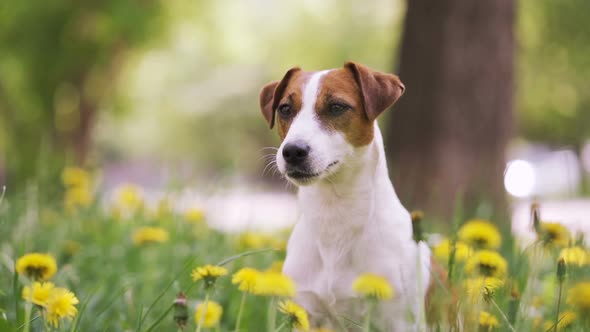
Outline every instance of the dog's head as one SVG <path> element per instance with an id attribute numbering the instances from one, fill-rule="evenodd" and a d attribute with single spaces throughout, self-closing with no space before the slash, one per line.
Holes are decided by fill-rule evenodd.
<path id="1" fill-rule="evenodd" d="M 265 85 L 260 94 L 260 104 L 262 112 L 272 130 L 276 122 L 282 143 L 277 153 L 276 159 L 278 170 L 296 185 L 307 185 L 326 178 L 335 173 L 358 149 L 371 143 L 374 135 L 374 121 L 381 113 L 392 105 L 403 93 L 405 88 L 397 76 L 372 70 L 360 64 L 348 62 L 342 68 L 316 72 L 307 72 L 297 68 L 290 69 L 280 81 L 275 81 Z"/>

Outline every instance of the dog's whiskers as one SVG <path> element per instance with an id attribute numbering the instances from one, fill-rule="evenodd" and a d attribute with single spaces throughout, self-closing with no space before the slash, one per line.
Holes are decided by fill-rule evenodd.
<path id="1" fill-rule="evenodd" d="M 278 148 L 274 147 L 264 147 L 259 150 L 260 151 L 269 150 L 278 151 Z"/>
<path id="2" fill-rule="evenodd" d="M 263 155 L 262 156 L 258 158 L 258 162 L 259 161 L 263 159 L 266 161 L 268 161 L 276 158 L 276 154 L 272 153 L 271 154 L 267 154 Z"/>
<path id="3" fill-rule="evenodd" d="M 271 167 L 272 173 L 272 174 L 273 179 L 275 175 L 276 175 L 278 171 L 278 166 L 275 164 L 277 163 L 273 164 L 272 169 Z"/>
<path id="4" fill-rule="evenodd" d="M 265 167 L 262 172 L 263 177 L 266 173 L 267 169 L 269 169 L 269 166 L 271 171 L 274 168 L 276 168 L 276 162 L 275 160 L 271 160 Z"/>

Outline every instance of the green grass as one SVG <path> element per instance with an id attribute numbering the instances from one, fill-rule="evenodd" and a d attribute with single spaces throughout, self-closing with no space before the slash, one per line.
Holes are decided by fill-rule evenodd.
<path id="1" fill-rule="evenodd" d="M 20 297 L 24 280 L 14 273 L 14 265 L 19 256 L 32 252 L 48 252 L 57 258 L 59 271 L 51 280 L 58 286 L 66 287 L 75 293 L 80 300 L 78 319 L 72 323 L 75 331 L 119 331 L 128 330 L 147 331 L 156 321 L 161 320 L 151 330 L 158 331 L 175 330 L 172 314 L 162 317 L 170 308 L 177 294 L 182 291 L 186 293 L 191 307 L 188 330 L 194 330 L 194 308 L 196 301 L 204 299 L 204 291 L 190 279 L 190 270 L 199 265 L 221 263 L 230 258 L 225 264 L 232 273 L 244 265 L 266 270 L 274 261 L 284 258 L 284 252 L 273 250 L 260 251 L 237 257 L 231 257 L 249 249 L 237 245 L 237 236 L 226 235 L 210 229 L 203 223 L 195 224 L 187 222 L 182 216 L 171 214 L 159 219 L 147 217 L 140 213 L 122 220 L 115 219 L 96 205 L 74 214 L 65 213 L 60 206 L 32 206 L 27 199 L 4 200 L 0 208 L 0 232 L 2 236 L 0 246 L 0 314 L 0 331 L 15 329 L 23 324 L 24 314 L 24 304 Z M 226 308 L 221 325 L 222 330 L 231 330 L 235 322 L 240 294 L 230 282 L 230 278 L 221 278 L 211 297 Z M 247 301 L 242 324 L 244 330 L 255 331 L 267 315 L 256 308 L 266 307 L 267 299 L 250 296 Z M 167 230 L 170 236 L 168 242 L 140 245 L 135 245 L 132 240 L 133 231 L 145 225 L 159 226 Z M 37 318 L 32 327 L 38 330 L 42 327 L 42 320 Z"/>
<path id="2" fill-rule="evenodd" d="M 28 281 L 14 272 L 15 261 L 23 255 L 32 252 L 49 252 L 58 260 L 58 273 L 51 279 L 56 285 L 70 289 L 80 300 L 77 317 L 72 321 L 62 321 L 61 331 L 175 331 L 173 302 L 179 292 L 184 292 L 188 297 L 189 315 L 187 331 L 195 331 L 194 311 L 197 302 L 205 298 L 205 290 L 190 279 L 190 269 L 203 264 L 222 264 L 230 270 L 230 276 L 220 278 L 210 296 L 224 308 L 219 331 L 233 331 L 242 295 L 231 282 L 231 274 L 243 267 L 248 266 L 263 270 L 285 257 L 284 250 L 257 250 L 239 241 L 240 236 L 224 234 L 207 227 L 206 223 L 190 223 L 181 215 L 171 213 L 156 217 L 146 212 L 138 212 L 126 218 L 118 218 L 97 203 L 72 213 L 62 207 L 62 198 L 57 196 L 40 204 L 38 196 L 29 193 L 4 199 L 0 203 L 0 332 L 23 329 L 25 314 L 25 304 L 21 297 L 22 288 Z M 470 304 L 460 288 L 467 277 L 463 264 L 452 257 L 442 263 L 454 272 L 449 283 L 437 297 L 436 302 L 448 303 L 454 292 L 458 294 L 460 311 L 469 312 L 462 316 L 469 331 L 477 330 L 472 319 L 481 310 L 487 311 L 497 318 L 500 325 L 495 331 L 545 331 L 543 324 L 556 320 L 558 285 L 556 275 L 558 249 L 538 243 L 522 249 L 508 233 L 504 232 L 501 253 L 507 260 L 508 268 L 505 285 L 495 293 L 491 301 L 480 301 L 475 305 Z M 248 294 L 241 324 L 241 331 L 266 331 L 269 299 Z M 160 227 L 168 231 L 170 237 L 166 242 L 138 245 L 132 243 L 133 233 L 139 228 L 147 225 Z M 579 281 L 590 279 L 590 270 L 585 267 L 568 267 L 564 282 L 560 311 L 575 310 L 567 301 L 569 289 Z M 567 331 L 588 331 L 589 323 L 582 313 Z M 36 318 L 31 323 L 31 331 L 44 331 L 43 318 Z M 449 324 L 442 318 L 435 326 L 435 330 L 450 331 Z M 447 305 L 441 305 L 437 310 L 440 317 L 446 317 Z M 278 241 L 285 241 L 287 234 L 280 233 Z M 348 320 L 343 318 L 344 324 L 359 324 Z M 427 215 L 422 227 L 428 229 Z M 33 310 L 33 319 L 39 311 Z"/>

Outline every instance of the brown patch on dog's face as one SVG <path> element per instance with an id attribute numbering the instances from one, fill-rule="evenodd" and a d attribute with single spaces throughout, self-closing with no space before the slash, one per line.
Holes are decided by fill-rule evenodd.
<path id="1" fill-rule="evenodd" d="M 299 71 L 294 73 L 284 90 L 281 96 L 276 96 L 279 98 L 277 104 L 276 115 L 278 131 L 281 140 L 284 140 L 294 119 L 301 109 L 303 105 L 303 90 L 312 73 L 310 72 Z M 283 108 L 290 108 L 289 112 L 284 112 Z"/>
<path id="2" fill-rule="evenodd" d="M 396 75 L 371 70 L 367 67 L 349 61 L 343 68 L 330 70 L 322 76 L 318 86 L 317 97 L 313 97 L 316 105 L 311 105 L 321 126 L 329 131 L 338 131 L 344 134 L 346 141 L 354 147 L 365 146 L 373 140 L 374 132 L 374 121 L 382 112 L 394 103 L 403 94 L 405 87 Z M 262 90 L 260 96 L 260 103 L 263 114 L 272 129 L 277 121 L 279 137 L 284 140 L 295 118 L 302 108 L 310 105 L 303 105 L 304 93 L 307 83 L 315 72 L 305 72 L 297 68 L 292 68 L 285 75 L 282 80 L 269 83 Z"/>
<path id="3" fill-rule="evenodd" d="M 321 124 L 328 130 L 338 131 L 344 134 L 347 142 L 353 146 L 358 147 L 367 145 L 372 141 L 374 134 L 373 122 L 368 119 L 364 106 L 361 92 L 356 82 L 352 73 L 348 70 L 342 68 L 333 70 L 326 74 L 322 79 L 321 86 L 315 107 L 316 113 Z"/>

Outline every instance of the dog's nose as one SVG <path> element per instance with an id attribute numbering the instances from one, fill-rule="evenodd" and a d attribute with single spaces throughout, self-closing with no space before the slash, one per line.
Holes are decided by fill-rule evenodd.
<path id="1" fill-rule="evenodd" d="M 296 142 L 286 144 L 283 148 L 282 155 L 287 164 L 296 165 L 300 164 L 306 160 L 309 154 L 310 148 L 306 143 L 299 141 L 294 141 Z"/>

